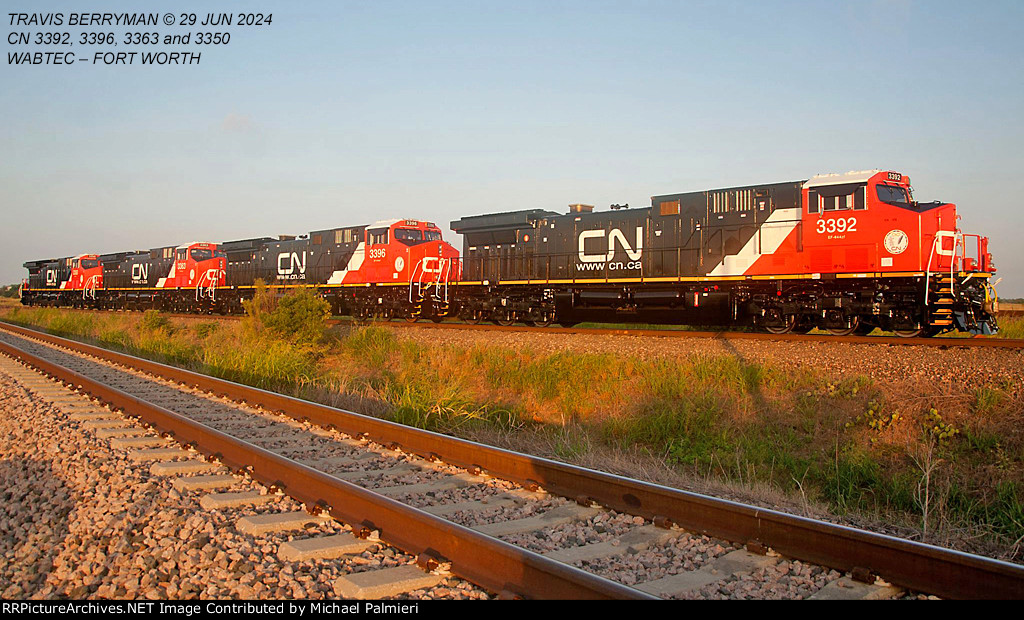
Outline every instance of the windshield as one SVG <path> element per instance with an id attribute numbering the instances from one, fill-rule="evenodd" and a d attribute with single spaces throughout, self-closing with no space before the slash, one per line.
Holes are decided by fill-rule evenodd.
<path id="1" fill-rule="evenodd" d="M 394 232 L 395 236 L 395 239 L 407 245 L 415 245 L 423 242 L 423 234 L 421 230 L 417 229 L 412 229 L 396 228 Z"/>
<path id="2" fill-rule="evenodd" d="M 425 233 L 425 237 L 427 241 L 439 241 L 442 239 L 441 232 L 437 230 L 427 230 Z"/>
<path id="3" fill-rule="evenodd" d="M 98 260 L 92 259 L 83 259 L 81 262 L 81 267 L 85 269 L 91 269 L 97 267 L 99 263 Z"/>
<path id="4" fill-rule="evenodd" d="M 909 202 L 906 191 L 903 187 L 884 185 L 877 185 L 877 196 L 880 201 L 891 204 L 908 204 Z"/>
<path id="5" fill-rule="evenodd" d="M 211 250 L 205 249 L 191 249 L 191 259 L 198 261 L 202 261 L 209 260 L 213 254 Z"/>

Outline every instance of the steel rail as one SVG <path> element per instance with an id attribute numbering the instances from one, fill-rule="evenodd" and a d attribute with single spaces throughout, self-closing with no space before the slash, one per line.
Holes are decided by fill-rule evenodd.
<path id="1" fill-rule="evenodd" d="M 845 571 L 871 572 L 896 585 L 949 598 L 1024 598 L 1024 566 L 874 533 L 676 489 L 488 446 L 242 385 L 4 323 L 4 329 L 144 371 L 306 421 L 462 467 L 585 502 L 595 502 L 615 510 L 675 524 L 688 530 L 737 542 L 764 544 L 789 557 Z"/>
<path id="2" fill-rule="evenodd" d="M 236 471 L 245 471 L 252 478 L 286 491 L 289 496 L 304 503 L 310 511 L 325 510 L 357 531 L 365 528 L 379 532 L 380 539 L 418 557 L 425 563 L 449 563 L 452 573 L 491 591 L 508 596 L 553 599 L 656 599 L 650 595 L 477 532 L 312 468 L 209 427 L 169 410 L 101 383 L 7 343 L 0 342 L 0 351 L 26 363 L 97 398 L 111 407 L 139 417 L 181 443 L 192 447 Z"/>

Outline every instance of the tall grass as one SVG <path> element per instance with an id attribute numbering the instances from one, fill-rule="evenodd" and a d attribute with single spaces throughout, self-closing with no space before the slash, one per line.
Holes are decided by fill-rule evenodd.
<path id="1" fill-rule="evenodd" d="M 999 332 L 996 337 L 1010 339 L 1024 339 L 1024 317 L 1015 316 L 1013 317 L 999 317 L 998 321 L 999 327 Z"/>

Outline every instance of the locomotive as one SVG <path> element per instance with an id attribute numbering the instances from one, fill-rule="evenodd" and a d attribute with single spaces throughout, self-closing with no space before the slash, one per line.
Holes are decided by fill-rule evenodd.
<path id="1" fill-rule="evenodd" d="M 26 305 L 61 306 L 136 310 L 149 309 L 203 313 L 242 313 L 244 301 L 253 297 L 258 279 L 280 292 L 295 287 L 311 287 L 332 304 L 333 312 L 361 317 L 441 318 L 450 314 L 449 283 L 459 279 L 458 250 L 443 241 L 440 229 L 432 223 L 413 220 L 387 220 L 368 225 L 314 231 L 306 235 L 255 238 L 218 243 L 196 243 L 131 252 L 32 261 L 24 264 L 30 275 L 22 284 L 21 302 Z"/>
<path id="2" fill-rule="evenodd" d="M 994 334 L 997 298 L 991 280 L 996 270 L 986 237 L 960 232 L 955 204 L 914 201 L 909 177 L 898 172 L 874 170 L 816 176 L 808 180 L 654 196 L 649 207 L 595 212 L 591 205 L 575 204 L 565 213 L 536 209 L 470 216 L 451 222 L 451 229 L 463 236 L 463 252 L 445 242 L 436 224 L 417 220 L 388 220 L 372 224 L 314 231 L 300 237 L 258 238 L 218 243 L 195 243 L 143 251 L 25 262 L 30 277 L 22 285 L 22 304 L 134 309 L 153 308 L 187 312 L 239 312 L 260 279 L 277 291 L 307 286 L 329 301 L 336 313 L 366 317 L 444 320 L 447 316 L 477 322 L 573 325 L 582 321 L 751 326 L 773 333 L 806 332 L 818 327 L 838 335 L 866 333 L 877 327 L 908 337 L 954 330 Z"/>
<path id="3" fill-rule="evenodd" d="M 817 327 L 839 335 L 868 333 L 877 327 L 908 337 L 958 330 L 988 334 L 996 332 L 996 295 L 990 280 L 996 269 L 985 237 L 959 232 L 955 204 L 914 201 L 909 177 L 897 172 L 878 170 L 816 176 L 809 180 L 654 196 L 650 207 L 594 212 L 590 205 L 571 205 L 567 215 L 538 209 L 468 217 L 452 222 L 452 229 L 464 235 L 463 276 L 458 288 L 462 316 L 470 320 L 524 321 L 539 325 L 585 321 L 757 326 L 772 333 L 807 332 Z"/>

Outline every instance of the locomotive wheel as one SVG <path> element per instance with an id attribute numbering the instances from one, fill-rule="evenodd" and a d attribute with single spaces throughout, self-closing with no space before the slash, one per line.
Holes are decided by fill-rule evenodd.
<path id="1" fill-rule="evenodd" d="M 494 319 L 495 323 L 500 326 L 511 326 L 515 321 L 510 313 L 503 313 Z"/>
<path id="2" fill-rule="evenodd" d="M 828 332 L 836 336 L 848 336 L 854 333 L 859 327 L 859 317 L 853 317 L 850 327 L 844 328 L 827 328 Z"/>
<path id="3" fill-rule="evenodd" d="M 474 311 L 469 318 L 466 319 L 467 322 L 474 325 L 480 325 L 484 320 L 484 313 L 481 311 Z"/>
<path id="4" fill-rule="evenodd" d="M 894 330 L 895 335 L 902 338 L 913 338 L 922 336 L 926 330 L 923 328 L 917 328 L 919 329 L 903 330 Z"/>
<path id="5" fill-rule="evenodd" d="M 530 326 L 542 328 L 549 327 L 552 323 L 552 313 L 548 312 L 540 312 L 534 316 L 540 317 L 535 319 L 526 321 L 525 323 Z"/>
<path id="6" fill-rule="evenodd" d="M 420 317 L 418 315 L 410 314 L 405 317 L 405 321 L 410 323 L 414 323 L 417 322 Z"/>
<path id="7" fill-rule="evenodd" d="M 793 331 L 796 326 L 796 322 L 795 317 L 791 316 L 787 318 L 787 324 L 783 326 L 764 326 L 764 328 L 768 333 L 778 335 L 785 334 Z"/>

